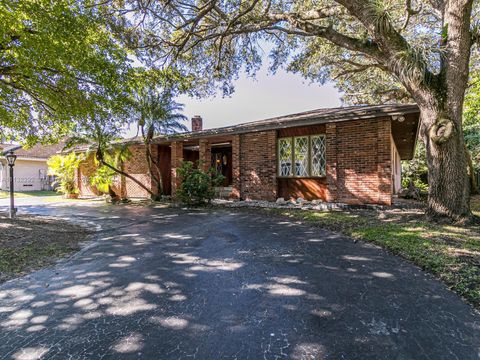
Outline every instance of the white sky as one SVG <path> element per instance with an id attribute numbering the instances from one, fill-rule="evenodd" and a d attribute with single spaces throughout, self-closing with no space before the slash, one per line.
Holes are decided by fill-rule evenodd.
<path id="1" fill-rule="evenodd" d="M 206 129 L 231 125 L 320 108 L 341 106 L 339 93 L 330 83 L 323 86 L 316 84 L 311 84 L 299 75 L 293 74 L 280 69 L 275 75 L 269 74 L 265 65 L 257 74 L 255 80 L 242 74 L 235 84 L 235 91 L 231 97 L 223 98 L 220 92 L 215 98 L 200 99 L 192 98 L 184 95 L 177 98 L 178 102 L 185 105 L 184 114 L 190 119 L 195 115 L 200 115 L 203 119 L 203 128 Z M 186 126 L 190 127 L 190 120 Z"/>

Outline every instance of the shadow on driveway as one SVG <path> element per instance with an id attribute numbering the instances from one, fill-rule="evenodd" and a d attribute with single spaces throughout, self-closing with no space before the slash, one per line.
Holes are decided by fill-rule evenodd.
<path id="1" fill-rule="evenodd" d="M 227 210 L 189 210 L 102 206 L 78 206 L 60 204 L 53 206 L 32 206 L 26 210 L 101 225 L 95 241 L 73 257 L 58 265 L 0 285 L 0 359 L 100 359 L 104 358 L 193 359 L 480 359 L 480 317 L 443 285 L 414 266 L 371 245 L 354 242 L 348 238 L 286 220 Z"/>

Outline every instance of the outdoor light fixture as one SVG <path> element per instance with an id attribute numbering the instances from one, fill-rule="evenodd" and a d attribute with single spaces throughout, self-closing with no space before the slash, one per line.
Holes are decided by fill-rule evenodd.
<path id="1" fill-rule="evenodd" d="M 401 122 L 405 121 L 405 116 L 400 115 L 398 116 L 392 116 L 392 120 L 396 121 Z"/>
<path id="2" fill-rule="evenodd" d="M 9 166 L 10 170 L 10 190 L 9 188 L 10 194 L 10 205 L 9 216 L 12 220 L 15 216 L 16 212 L 16 210 L 14 206 L 14 182 L 13 167 L 14 167 L 17 156 L 15 155 L 13 151 L 9 151 L 6 156 L 7 162 Z"/>
<path id="3" fill-rule="evenodd" d="M 9 166 L 13 167 L 15 164 L 15 163 L 17 156 L 12 152 L 14 151 L 9 151 L 6 156 L 7 161 Z"/>

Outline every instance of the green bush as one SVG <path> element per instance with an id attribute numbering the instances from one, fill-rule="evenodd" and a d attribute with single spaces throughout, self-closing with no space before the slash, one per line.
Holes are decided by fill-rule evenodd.
<path id="1" fill-rule="evenodd" d="M 402 163 L 402 188 L 406 189 L 409 187 L 409 183 L 412 181 L 416 188 L 420 189 L 421 191 L 428 192 L 428 170 L 426 160 L 426 150 L 423 142 L 419 140 L 416 149 L 414 157 L 412 160 L 404 161 Z"/>
<path id="2" fill-rule="evenodd" d="M 90 184 L 103 194 L 111 194 L 112 190 L 111 189 L 114 184 L 114 180 L 117 173 L 109 168 L 105 166 L 99 166 L 95 171 L 90 177 Z"/>
<path id="3" fill-rule="evenodd" d="M 177 196 L 182 202 L 188 205 L 203 205 L 209 203 L 215 194 L 215 187 L 220 185 L 224 181 L 224 176 L 218 173 L 211 167 L 207 172 L 201 169 L 200 163 L 195 167 L 193 163 L 185 160 L 177 170 L 179 176 L 181 181 L 181 184 L 177 190 Z"/>
<path id="4" fill-rule="evenodd" d="M 75 171 L 84 159 L 83 155 L 72 152 L 66 155 L 53 155 L 47 162 L 49 169 L 48 174 L 56 177 L 56 180 L 53 185 L 58 185 L 57 191 L 66 195 L 71 195 L 78 194 L 79 190 L 76 183 Z"/>

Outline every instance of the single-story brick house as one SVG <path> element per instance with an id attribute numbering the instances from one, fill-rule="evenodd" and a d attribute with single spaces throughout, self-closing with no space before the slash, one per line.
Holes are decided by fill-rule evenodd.
<path id="1" fill-rule="evenodd" d="M 401 188 L 401 171 L 400 160 L 412 159 L 416 143 L 420 111 L 416 105 L 381 105 L 377 106 L 358 106 L 316 110 L 215 129 L 202 130 L 202 119 L 198 116 L 192 118 L 192 132 L 154 138 L 152 150 L 162 167 L 164 190 L 166 194 L 174 196 L 180 181 L 175 172 L 183 160 L 202 162 L 204 167 L 215 166 L 225 177 L 223 194 L 234 199 L 275 201 L 278 197 L 289 198 L 320 199 L 325 201 L 355 204 L 391 204 L 393 195 Z M 143 144 L 133 142 L 130 148 L 133 154 L 124 167 L 126 171 L 153 188 L 145 160 Z M 134 197 L 148 195 L 128 179 L 119 179 L 118 188 L 122 196 Z M 80 192 L 85 195 L 93 190 L 81 179 L 91 172 L 91 166 L 86 164 L 78 169 Z"/>

